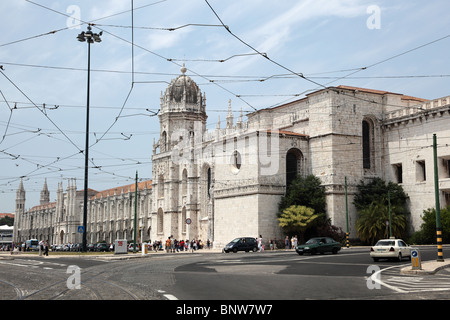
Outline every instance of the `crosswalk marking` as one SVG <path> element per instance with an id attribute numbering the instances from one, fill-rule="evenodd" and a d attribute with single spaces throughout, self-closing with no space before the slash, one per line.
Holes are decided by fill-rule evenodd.
<path id="1" fill-rule="evenodd" d="M 398 268 L 389 268 L 380 270 L 380 275 L 379 280 L 380 284 L 391 289 L 401 293 L 413 293 L 429 291 L 443 291 L 450 290 L 450 274 L 444 274 L 424 276 L 401 276 Z"/>
<path id="2" fill-rule="evenodd" d="M 65 267 L 68 265 L 64 264 L 46 261 L 40 261 L 28 259 L 23 259 L 21 260 L 0 260 L 0 264 L 15 266 L 19 267 L 34 268 L 42 268 L 45 270 L 52 270 L 56 267 Z"/>

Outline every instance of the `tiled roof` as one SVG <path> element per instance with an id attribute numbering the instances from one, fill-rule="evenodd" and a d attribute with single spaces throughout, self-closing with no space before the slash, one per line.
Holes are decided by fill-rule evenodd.
<path id="1" fill-rule="evenodd" d="M 286 130 L 276 130 L 276 132 L 278 132 L 280 134 L 295 136 L 309 137 L 308 135 L 294 132 Z M 273 131 L 271 130 L 267 130 L 268 133 L 270 133 Z"/>
<path id="2" fill-rule="evenodd" d="M 91 197 L 91 199 L 100 199 L 101 197 L 105 197 L 131 192 L 135 192 L 135 183 L 127 185 L 117 187 L 98 192 L 95 196 Z M 146 181 L 138 182 L 138 190 L 151 189 L 152 187 L 152 180 L 148 180 Z"/>
<path id="3" fill-rule="evenodd" d="M 352 90 L 356 90 L 362 92 L 385 95 L 383 94 L 389 94 L 402 95 L 401 99 L 404 100 L 412 100 L 422 102 L 429 101 L 426 99 L 424 99 L 405 95 L 397 93 L 386 91 L 381 90 L 371 89 L 356 87 L 341 85 L 336 88 Z"/>
<path id="4" fill-rule="evenodd" d="M 342 85 L 340 85 L 336 87 L 331 87 L 323 89 L 318 90 L 308 94 L 306 95 L 308 96 L 321 91 L 334 88 L 358 91 L 363 92 L 375 94 L 381 94 L 379 95 L 389 94 L 400 95 L 402 100 L 408 100 L 410 101 L 425 102 L 430 100 L 411 96 L 409 96 L 398 93 L 391 92 L 387 91 L 372 89 L 357 87 Z M 274 110 L 279 108 L 281 109 L 299 103 L 299 102 L 308 99 L 306 98 L 301 98 L 301 99 L 290 102 L 285 104 L 270 108 L 262 109 L 255 112 L 256 113 L 260 111 L 267 111 Z"/>
<path id="5" fill-rule="evenodd" d="M 49 203 L 41 205 L 37 205 L 33 207 L 29 210 L 29 212 L 33 211 L 37 211 L 47 209 L 54 208 L 56 206 L 56 202 L 52 202 L 50 203 Z"/>

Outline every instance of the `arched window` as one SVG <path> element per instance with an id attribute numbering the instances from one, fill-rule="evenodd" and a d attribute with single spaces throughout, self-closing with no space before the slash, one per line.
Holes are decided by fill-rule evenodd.
<path id="1" fill-rule="evenodd" d="M 187 207 L 183 206 L 182 211 L 182 215 L 181 220 L 182 218 L 182 233 L 186 233 L 187 226 L 186 221 L 187 218 L 186 213 L 186 208 Z"/>
<path id="2" fill-rule="evenodd" d="M 241 155 L 237 150 L 235 150 L 232 155 L 230 160 L 232 167 L 233 172 L 236 173 L 240 170 L 242 162 Z"/>
<path id="3" fill-rule="evenodd" d="M 300 150 L 296 149 L 297 148 L 292 148 L 287 152 L 286 157 L 286 187 L 288 187 L 297 176 L 303 174 L 302 171 L 303 155 Z"/>
<path id="4" fill-rule="evenodd" d="M 160 142 L 160 150 L 161 154 L 162 152 L 166 152 L 167 150 L 167 135 L 166 131 L 163 131 L 161 135 Z"/>
<path id="5" fill-rule="evenodd" d="M 208 199 L 211 195 L 210 196 L 211 181 L 211 168 L 208 168 L 207 173 L 207 191 Z"/>
<path id="6" fill-rule="evenodd" d="M 187 186 L 188 182 L 187 175 L 187 171 L 185 168 L 182 173 L 182 196 L 186 196 L 187 194 Z"/>
<path id="7" fill-rule="evenodd" d="M 373 167 L 373 163 L 374 159 L 373 160 L 374 145 L 373 140 L 374 136 L 373 131 L 373 122 L 369 120 L 366 119 L 362 121 L 362 152 L 363 168 L 366 169 L 370 169 Z"/>
<path id="8" fill-rule="evenodd" d="M 162 233 L 163 231 L 164 224 L 163 217 L 163 212 L 162 208 L 159 208 L 157 214 L 157 233 Z"/>
<path id="9" fill-rule="evenodd" d="M 158 196 L 159 198 L 163 198 L 164 196 L 164 176 L 162 175 L 159 176 L 158 187 Z"/>

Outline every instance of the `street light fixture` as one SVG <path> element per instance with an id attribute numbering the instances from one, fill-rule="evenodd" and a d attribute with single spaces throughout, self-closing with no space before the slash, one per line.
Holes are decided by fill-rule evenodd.
<path id="1" fill-rule="evenodd" d="M 88 32 L 81 32 L 77 37 L 78 41 L 88 43 L 88 63 L 87 86 L 87 97 L 86 120 L 86 131 L 85 152 L 84 150 L 85 158 L 84 187 L 84 195 L 83 218 L 83 230 L 82 249 L 84 252 L 87 251 L 87 241 L 86 237 L 87 231 L 87 209 L 88 187 L 88 160 L 89 138 L 89 115 L 90 93 L 90 47 L 91 43 L 97 42 L 97 43 L 101 42 L 101 38 L 102 32 L 98 34 L 91 31 L 91 26 L 89 25 L 87 26 Z"/>

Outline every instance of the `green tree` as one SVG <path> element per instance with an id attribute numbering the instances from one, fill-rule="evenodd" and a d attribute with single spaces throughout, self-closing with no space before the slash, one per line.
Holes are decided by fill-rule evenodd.
<path id="1" fill-rule="evenodd" d="M 419 231 L 415 232 L 412 236 L 409 241 L 416 244 L 437 244 L 436 227 L 436 215 L 435 208 L 430 208 L 423 211 L 423 215 L 421 217 L 423 222 Z M 445 207 L 447 208 L 441 209 L 440 214 L 442 230 L 442 239 L 443 243 L 450 243 L 450 206 Z"/>
<path id="2" fill-rule="evenodd" d="M 0 218 L 0 225 L 4 225 L 13 226 L 14 224 L 14 218 L 13 218 L 6 216 L 2 218 Z"/>
<path id="3" fill-rule="evenodd" d="M 378 239 L 389 237 L 389 227 L 386 223 L 389 219 L 389 208 L 382 203 L 374 201 L 367 207 L 358 212 L 358 218 L 356 222 L 356 227 L 358 235 L 361 240 L 373 245 Z M 399 238 L 404 238 L 407 224 L 406 216 L 402 213 L 402 209 L 397 206 L 391 206 L 391 220 L 392 236 Z"/>
<path id="4" fill-rule="evenodd" d="M 355 196 L 353 203 L 357 209 L 358 213 L 356 224 L 357 233 L 361 240 L 372 244 L 379 239 L 390 236 L 388 232 L 389 228 L 386 224 L 386 221 L 389 221 L 389 201 L 391 209 L 391 222 L 392 236 L 405 238 L 407 227 L 407 218 L 406 201 L 408 197 L 405 193 L 400 185 L 391 182 L 387 183 L 383 180 L 379 178 L 374 178 L 368 183 L 361 181 L 357 188 L 358 192 Z"/>
<path id="5" fill-rule="evenodd" d="M 313 175 L 309 175 L 305 177 L 298 176 L 291 184 L 288 188 L 285 196 L 283 196 L 279 204 L 279 215 L 281 215 L 285 209 L 293 205 L 305 206 L 313 209 L 316 213 L 320 214 L 325 213 L 326 204 L 325 195 L 325 188 L 321 184 L 321 180 Z"/>
<path id="6" fill-rule="evenodd" d="M 278 219 L 280 227 L 284 229 L 288 233 L 294 234 L 299 232 L 300 236 L 301 243 L 303 242 L 304 234 L 306 230 L 320 215 L 314 213 L 314 209 L 303 206 L 292 205 L 284 210 L 280 217 Z"/>
<path id="7" fill-rule="evenodd" d="M 353 203 L 358 210 L 366 208 L 373 202 L 381 202 L 388 206 L 388 191 L 390 195 L 390 202 L 392 206 L 399 206 L 403 208 L 403 212 L 406 213 L 405 204 L 408 197 L 401 186 L 395 183 L 391 182 L 387 183 L 380 178 L 374 178 L 367 184 L 362 180 L 358 186 L 357 184 L 357 193 L 355 196 Z"/>

